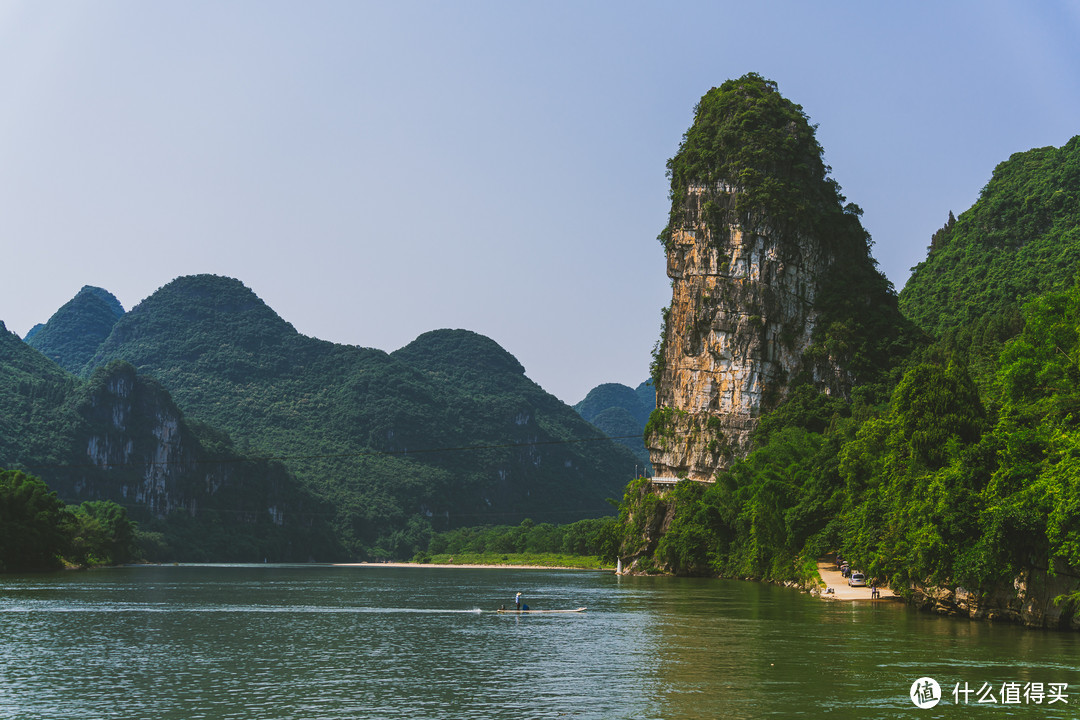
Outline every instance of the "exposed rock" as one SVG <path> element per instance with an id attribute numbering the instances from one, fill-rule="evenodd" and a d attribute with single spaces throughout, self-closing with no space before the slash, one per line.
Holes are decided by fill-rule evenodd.
<path id="1" fill-rule="evenodd" d="M 159 384 L 138 374 L 133 366 L 123 362 L 114 362 L 97 370 L 73 405 L 84 429 L 74 440 L 87 463 L 57 468 L 49 474 L 50 486 L 68 501 L 113 500 L 131 509 L 134 518 L 163 518 L 178 512 L 196 519 L 202 512 L 226 513 L 229 520 L 238 524 L 268 522 L 278 526 L 300 522 L 296 513 L 310 514 L 312 502 L 300 491 L 297 482 L 280 466 L 262 460 L 242 458 L 220 448 L 212 458 L 168 394 Z"/>
<path id="2" fill-rule="evenodd" d="M 1027 626 L 1079 630 L 1080 622 L 1075 601 L 1069 601 L 1068 596 L 1080 590 L 1080 578 L 1075 569 L 1056 562 L 1052 574 L 1045 568 L 1025 568 L 1011 582 L 981 594 L 959 587 L 923 586 L 917 585 L 912 588 L 911 602 L 918 608 L 940 614 L 1019 623 Z"/>
<path id="3" fill-rule="evenodd" d="M 801 376 L 824 392 L 847 395 L 856 377 L 831 347 L 809 355 L 822 314 L 819 298 L 827 284 L 836 282 L 836 265 L 871 266 L 856 208 L 845 209 L 820 159 L 820 149 L 800 108 L 780 98 L 773 84 L 751 75 L 706 94 L 678 155 L 671 161 L 673 206 L 664 238 L 673 293 L 655 369 L 658 409 L 645 432 L 656 476 L 706 480 L 750 450 L 750 438 L 760 415 L 778 406 L 794 378 Z M 779 143 L 769 160 L 747 159 L 744 144 L 730 138 L 732 118 L 755 115 L 760 127 L 750 132 L 764 144 Z"/>
<path id="4" fill-rule="evenodd" d="M 814 241 L 806 239 L 795 254 L 778 238 L 731 228 L 728 239 L 718 244 L 707 226 L 698 225 L 692 230 L 680 229 L 673 234 L 673 250 L 668 261 L 668 274 L 673 280 L 673 297 L 667 327 L 665 368 L 658 392 L 659 405 L 675 409 L 669 427 L 650 448 L 657 476 L 675 476 L 685 473 L 688 478 L 705 480 L 735 457 L 745 455 L 759 414 L 776 406 L 790 377 L 800 370 L 802 354 L 809 347 L 817 313 L 813 303 L 817 282 L 832 260 Z M 825 387 L 836 392 L 844 392 L 851 382 L 837 369 Z M 702 193 L 693 193 L 690 202 L 702 202 Z M 672 435 L 680 442 L 667 442 Z"/>

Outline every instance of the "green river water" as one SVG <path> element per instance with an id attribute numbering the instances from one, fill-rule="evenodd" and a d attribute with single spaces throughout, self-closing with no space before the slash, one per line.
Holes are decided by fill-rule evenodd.
<path id="1" fill-rule="evenodd" d="M 921 614 L 894 602 L 860 603 L 821 601 L 788 589 L 748 582 L 662 578 L 621 578 L 602 572 L 481 569 L 297 566 L 134 567 L 28 576 L 0 576 L 0 719 L 399 718 L 757 718 L 761 717 L 1070 718 L 1080 716 L 1080 636 Z M 506 616 L 491 611 L 511 603 L 518 590 L 533 609 L 589 608 L 582 614 Z M 913 682 L 932 677 L 941 687 L 937 706 L 921 710 L 909 696 Z"/>

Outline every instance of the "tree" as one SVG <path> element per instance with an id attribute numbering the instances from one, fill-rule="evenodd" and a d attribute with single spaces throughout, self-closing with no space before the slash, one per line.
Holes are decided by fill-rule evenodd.
<path id="1" fill-rule="evenodd" d="M 56 568 L 60 566 L 60 558 L 65 548 L 66 537 L 62 527 L 64 518 L 64 505 L 59 499 L 40 479 L 27 475 L 20 471 L 0 471 L 0 571 L 15 572 Z"/>
<path id="2" fill-rule="evenodd" d="M 90 501 L 70 509 L 68 524 L 70 536 L 70 559 L 79 564 L 119 564 L 133 559 L 136 524 L 128 518 L 126 509 L 112 501 Z"/>

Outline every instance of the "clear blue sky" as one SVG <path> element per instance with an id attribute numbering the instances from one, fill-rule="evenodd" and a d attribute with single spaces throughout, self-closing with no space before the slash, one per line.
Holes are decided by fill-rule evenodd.
<path id="1" fill-rule="evenodd" d="M 1019 150 L 1064 143 L 1080 131 L 1080 1 L 793 2 L 167 2 L 0 2 L 0 319 L 21 336 L 88 284 L 111 290 L 128 309 L 178 275 L 208 272 L 239 278 L 304 335 L 393 351 L 429 329 L 461 327 L 488 335 L 520 359 L 532 379 L 571 404 L 600 382 L 642 382 L 670 290 L 658 241 L 668 208 L 665 162 L 675 152 L 698 98 L 711 87 L 753 70 L 771 79 L 819 125 L 819 140 L 846 196 L 863 207 L 881 267 L 899 290 L 947 215 L 970 207 L 997 164 Z"/>

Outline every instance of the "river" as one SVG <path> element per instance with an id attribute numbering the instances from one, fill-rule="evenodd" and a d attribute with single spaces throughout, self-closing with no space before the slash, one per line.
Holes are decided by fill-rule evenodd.
<path id="1" fill-rule="evenodd" d="M 0 576 L 0 718 L 184 719 L 530 718 L 637 719 L 800 717 L 1072 718 L 1080 715 L 1080 636 L 921 614 L 899 603 L 825 602 L 786 588 L 748 582 L 616 576 L 601 572 L 536 570 L 302 566 L 201 566 L 119 568 L 20 576 Z M 491 612 L 520 591 L 532 609 L 589 608 L 584 613 L 511 616 Z M 925 676 L 938 682 L 937 707 L 920 709 L 910 695 L 913 683 Z M 916 700 L 932 703 L 924 682 Z"/>

